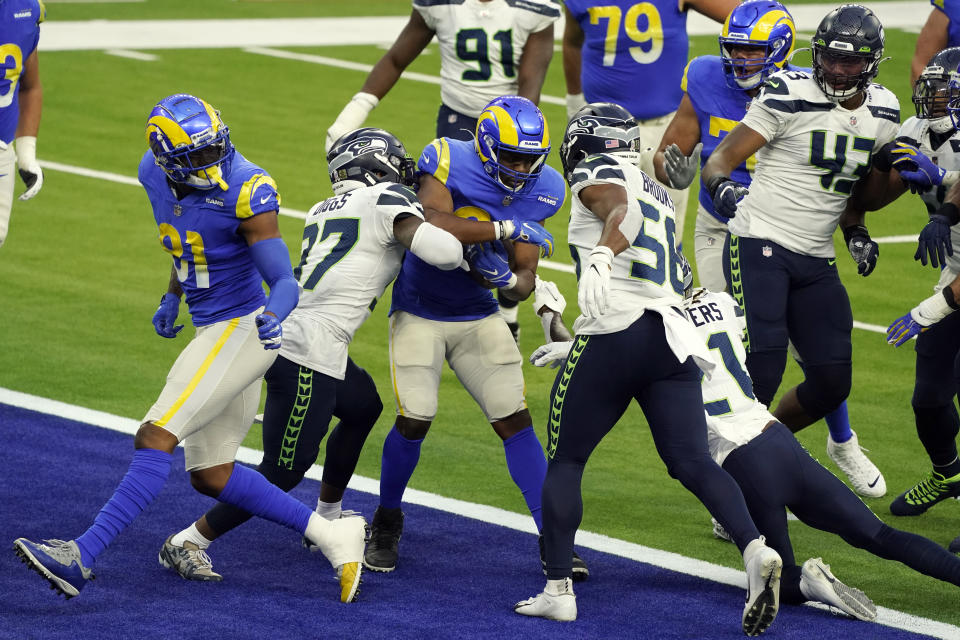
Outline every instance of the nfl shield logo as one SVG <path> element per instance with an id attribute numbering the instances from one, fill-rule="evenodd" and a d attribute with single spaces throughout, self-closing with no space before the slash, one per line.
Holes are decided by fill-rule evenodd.
<path id="1" fill-rule="evenodd" d="M 178 217 L 182 215 L 182 206 L 178 203 L 173 205 L 173 214 Z"/>
<path id="2" fill-rule="evenodd" d="M 856 126 L 858 121 L 857 122 L 857 118 L 855 116 L 851 116 L 850 119 L 850 123 L 852 126 Z"/>
<path id="3" fill-rule="evenodd" d="M 768 246 L 763 246 L 762 251 L 763 256 L 768 258 L 772 256 L 772 247 Z"/>

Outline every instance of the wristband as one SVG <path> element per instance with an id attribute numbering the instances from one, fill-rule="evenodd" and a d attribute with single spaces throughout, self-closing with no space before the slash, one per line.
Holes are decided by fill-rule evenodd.
<path id="1" fill-rule="evenodd" d="M 953 291 L 949 285 L 942 288 L 941 292 L 947 304 L 951 309 L 956 310 L 960 308 L 960 304 L 956 300 Z"/>
<path id="2" fill-rule="evenodd" d="M 951 313 L 955 309 L 948 302 L 947 295 L 952 296 L 952 292 L 949 294 L 942 293 L 950 287 L 944 287 L 944 289 L 921 302 L 918 306 L 911 310 L 911 316 L 920 325 L 926 327 L 938 322 Z"/>
<path id="3" fill-rule="evenodd" d="M 729 176 L 722 175 L 718 175 L 709 179 L 705 185 L 712 201 L 714 197 L 716 191 L 720 184 L 731 179 Z"/>
<path id="4" fill-rule="evenodd" d="M 856 235 L 869 237 L 868 229 L 863 225 L 853 225 L 843 228 L 842 231 L 845 242 L 848 246 L 852 238 Z"/>

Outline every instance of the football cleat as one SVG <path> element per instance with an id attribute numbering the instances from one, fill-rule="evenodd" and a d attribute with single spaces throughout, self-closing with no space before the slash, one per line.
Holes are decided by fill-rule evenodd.
<path id="1" fill-rule="evenodd" d="M 825 564 L 821 558 L 809 558 L 801 567 L 800 591 L 808 601 L 820 602 L 835 608 L 852 617 L 866 621 L 872 621 L 876 619 L 877 613 L 876 606 L 870 598 L 860 590 L 846 585 L 837 579 L 832 573 L 829 565 Z"/>
<path id="2" fill-rule="evenodd" d="M 960 475 L 947 478 L 935 471 L 932 471 L 913 487 L 901 494 L 893 500 L 890 506 L 891 514 L 899 516 L 913 516 L 922 514 L 931 507 L 943 500 L 960 496 Z"/>
<path id="3" fill-rule="evenodd" d="M 567 622 L 576 620 L 577 614 L 576 598 L 574 593 L 571 578 L 566 578 L 562 582 L 559 594 L 552 594 L 545 591 L 533 597 L 515 604 L 514 611 L 521 615 L 544 618 L 559 621 Z"/>
<path id="4" fill-rule="evenodd" d="M 304 535 L 301 539 L 301 545 L 312 553 L 316 553 L 321 551 L 320 547 L 314 544 L 307 538 Z M 362 516 L 361 512 L 350 510 L 342 510 L 340 513 L 339 518 L 344 518 L 358 516 Z"/>
<path id="5" fill-rule="evenodd" d="M 747 579 L 747 596 L 742 618 L 742 629 L 747 636 L 755 636 L 764 632 L 773 622 L 777 614 L 779 606 L 779 590 L 782 567 L 782 559 L 776 551 L 765 545 L 763 536 L 748 543 L 743 555 Z"/>
<path id="6" fill-rule="evenodd" d="M 845 442 L 836 443 L 828 433 L 827 450 L 828 455 L 846 476 L 855 492 L 861 496 L 874 498 L 882 497 L 886 492 L 886 485 L 883 476 L 879 470 L 866 456 L 863 448 L 859 446 L 857 434 L 853 432 L 851 438 Z"/>
<path id="7" fill-rule="evenodd" d="M 17 538 L 14 543 L 14 550 L 23 563 L 46 579 L 54 590 L 68 598 L 77 596 L 79 592 L 94 576 L 91 569 L 83 566 L 80 551 L 75 541 L 65 541 L 57 539 L 48 539 L 41 543 L 35 543 L 24 538 Z"/>
<path id="8" fill-rule="evenodd" d="M 337 575 L 341 590 L 340 597 L 341 602 L 347 603 L 355 602 L 360 591 L 359 587 L 362 582 L 362 577 L 363 563 L 359 561 L 342 564 L 337 568 Z"/>
<path id="9" fill-rule="evenodd" d="M 223 580 L 222 576 L 212 570 L 212 561 L 206 552 L 190 541 L 185 541 L 182 546 L 177 546 L 172 543 L 172 534 L 164 543 L 158 555 L 158 560 L 162 567 L 175 570 L 182 578 L 189 580 L 217 582 Z"/>
<path id="10" fill-rule="evenodd" d="M 572 577 L 573 581 L 578 582 L 586 581 L 589 577 L 589 568 L 583 559 L 574 551 L 572 561 Z M 547 574 L 545 554 L 545 549 L 543 535 L 538 537 L 539 552 L 542 571 L 545 576 Z"/>
<path id="11" fill-rule="evenodd" d="M 362 561 L 367 568 L 376 572 L 390 572 L 395 569 L 398 559 L 398 544 L 402 535 L 404 520 L 404 515 L 400 508 L 388 509 L 378 506 L 374 515 L 371 527 L 370 541 Z"/>
<path id="12" fill-rule="evenodd" d="M 712 528 L 712 533 L 714 537 L 720 540 L 728 542 L 733 542 L 732 538 L 726 530 L 715 518 L 711 518 Z"/>

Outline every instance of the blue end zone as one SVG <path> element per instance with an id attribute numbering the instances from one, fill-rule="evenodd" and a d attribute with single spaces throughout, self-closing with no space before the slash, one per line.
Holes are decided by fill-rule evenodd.
<path id="1" fill-rule="evenodd" d="M 197 637 L 266 638 L 349 637 L 372 638 L 424 637 L 447 638 L 616 638 L 743 638 L 740 623 L 744 593 L 739 589 L 587 549 L 580 550 L 592 569 L 591 581 L 577 586 L 580 619 L 571 624 L 519 617 L 510 610 L 513 602 L 536 594 L 544 585 L 534 536 L 421 506 L 405 505 L 406 523 L 397 572 L 390 574 L 365 573 L 359 603 L 344 606 L 337 601 L 337 584 L 328 561 L 301 548 L 299 536 L 275 524 L 255 519 L 216 542 L 211 551 L 215 570 L 224 575 L 223 583 L 192 583 L 159 566 L 156 555 L 165 538 L 200 516 L 214 501 L 192 491 L 184 467 L 182 450 L 176 451 L 173 473 L 158 499 L 118 539 L 94 567 L 97 578 L 69 603 L 54 594 L 37 575 L 20 564 L 11 547 L 15 537 L 69 539 L 83 532 L 126 470 L 133 449 L 130 436 L 80 423 L 0 404 L 4 460 L 0 473 L 4 494 L 0 518 L 0 540 L 7 550 L 0 555 L 0 638 L 193 638 Z M 855 640 L 927 637 L 879 625 L 853 621 L 814 608 L 785 606 L 765 637 L 781 639 L 840 638 Z M 374 495 L 349 490 L 343 504 L 371 518 L 378 499 Z M 292 493 L 304 503 L 315 504 L 319 483 L 307 479 Z"/>

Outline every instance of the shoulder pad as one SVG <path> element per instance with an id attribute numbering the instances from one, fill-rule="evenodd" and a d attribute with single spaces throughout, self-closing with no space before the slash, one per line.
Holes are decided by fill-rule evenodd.
<path id="1" fill-rule="evenodd" d="M 270 176 L 264 173 L 255 173 L 246 180 L 240 187 L 236 205 L 235 214 L 237 218 L 244 219 L 269 211 L 279 211 L 280 199 L 276 183 Z"/>
<path id="2" fill-rule="evenodd" d="M 577 184 L 588 181 L 592 182 L 613 181 L 626 182 L 626 178 L 621 165 L 615 157 L 605 154 L 595 154 L 584 159 L 575 167 L 570 186 L 572 190 Z"/>
<path id="3" fill-rule="evenodd" d="M 377 206 L 401 206 L 422 209 L 421 205 L 414 191 L 405 185 L 397 184 L 391 184 L 382 190 L 377 199 Z"/>
<path id="4" fill-rule="evenodd" d="M 545 2 L 534 0 L 506 0 L 506 3 L 513 8 L 527 11 L 552 18 L 559 18 L 560 11 L 557 5 L 552 2 Z M 422 3 L 426 0 L 417 0 L 418 2 Z"/>
<path id="5" fill-rule="evenodd" d="M 439 180 L 441 183 L 446 184 L 450 172 L 451 158 L 450 148 L 446 138 L 438 138 L 429 143 L 423 150 L 420 155 L 417 162 L 417 169 L 422 173 L 429 173 Z"/>

